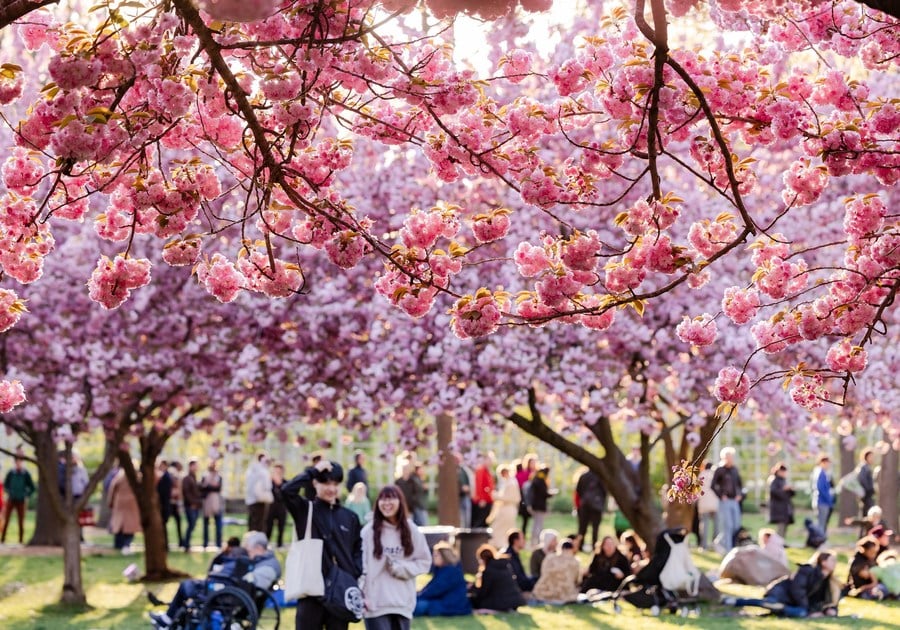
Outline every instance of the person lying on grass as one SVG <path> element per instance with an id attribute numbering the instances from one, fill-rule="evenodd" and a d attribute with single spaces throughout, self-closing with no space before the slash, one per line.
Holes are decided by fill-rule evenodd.
<path id="1" fill-rule="evenodd" d="M 795 618 L 833 616 L 837 616 L 837 600 L 833 597 L 830 581 L 836 565 L 836 555 L 831 551 L 818 551 L 811 558 L 809 564 L 801 564 L 793 574 L 778 580 L 769 586 L 762 599 L 742 598 L 727 596 L 721 600 L 724 605 L 740 607 L 747 606 L 756 606 L 764 608 L 779 616 Z"/>

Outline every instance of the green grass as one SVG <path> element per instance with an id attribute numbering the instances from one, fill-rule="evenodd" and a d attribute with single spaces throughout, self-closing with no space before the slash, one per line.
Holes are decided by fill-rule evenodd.
<path id="1" fill-rule="evenodd" d="M 146 613 L 152 609 L 146 597 L 147 585 L 127 583 L 120 573 L 129 563 L 142 563 L 141 556 L 89 555 L 84 558 L 84 575 L 90 610 L 75 610 L 57 605 L 62 583 L 62 562 L 59 556 L 8 555 L 0 549 L 0 628 L 22 630 L 84 630 L 107 629 L 126 630 L 150 628 Z M 800 622 L 757 616 L 754 609 L 738 616 L 734 611 L 710 606 L 704 607 L 700 617 L 683 618 L 667 614 L 653 618 L 624 603 L 622 614 L 615 614 L 608 603 L 596 608 L 584 605 L 561 607 L 528 607 L 514 614 L 460 618 L 415 620 L 412 627 L 432 630 L 507 629 L 548 628 L 554 630 L 593 628 L 597 627 L 634 630 L 671 628 L 678 626 L 694 628 L 746 628 L 773 630 L 797 628 Z M 803 628 L 900 628 L 900 603 L 875 603 L 846 599 L 842 602 L 840 619 L 803 620 Z M 195 575 L 203 574 L 214 553 L 174 553 L 170 555 L 170 566 Z M 841 552 L 838 576 L 845 577 L 847 555 L 854 536 L 852 532 L 834 532 L 834 542 Z M 549 517 L 547 525 L 567 534 L 572 528 L 573 518 L 557 514 Z M 720 560 L 716 554 L 699 552 L 694 555 L 698 567 L 705 571 L 715 568 Z M 148 586 L 163 599 L 171 598 L 177 587 L 176 582 Z M 724 590 L 735 594 L 758 597 L 763 589 L 728 585 Z M 103 533 L 91 530 L 88 537 L 89 542 L 107 545 L 110 541 Z M 788 551 L 792 561 L 803 561 L 809 556 L 808 550 L 793 548 Z M 762 516 L 748 514 L 744 521 L 752 529 L 762 524 Z M 288 630 L 294 627 L 294 610 L 288 608 L 282 628 Z M 240 535 L 242 527 L 228 526 L 225 535 Z M 789 541 L 799 544 L 799 539 L 789 535 Z M 799 536 L 801 527 L 795 526 L 794 533 Z M 607 533 L 607 522 L 601 532 Z"/>

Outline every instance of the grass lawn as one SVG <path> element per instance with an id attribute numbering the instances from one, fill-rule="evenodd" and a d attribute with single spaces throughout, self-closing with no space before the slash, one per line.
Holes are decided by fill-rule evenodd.
<path id="1" fill-rule="evenodd" d="M 147 613 L 152 608 L 146 597 L 147 585 L 127 583 L 120 574 L 131 561 L 141 564 L 141 556 L 89 555 L 84 559 L 84 575 L 91 610 L 70 610 L 57 604 L 62 582 L 60 556 L 22 555 L 0 548 L 0 628 L 20 630 L 107 629 L 127 630 L 150 628 Z M 514 614 L 461 618 L 414 620 L 413 628 L 441 630 L 546 628 L 556 630 L 591 628 L 595 627 L 633 630 L 656 629 L 678 626 L 697 628 L 756 628 L 766 630 L 797 628 L 900 628 L 900 603 L 880 604 L 847 599 L 842 602 L 840 619 L 793 621 L 756 616 L 757 609 L 738 615 L 732 610 L 709 606 L 703 608 L 699 617 L 684 618 L 667 614 L 654 618 L 626 604 L 621 614 L 615 614 L 610 606 L 527 607 Z M 187 553 L 173 552 L 170 556 L 170 565 L 195 575 L 203 574 L 213 555 L 212 551 Z M 855 535 L 846 531 L 834 536 L 835 545 L 843 551 L 837 575 L 846 576 L 846 554 Z M 698 567 L 705 571 L 716 567 L 720 558 L 715 554 L 699 552 L 694 555 Z M 547 524 L 566 534 L 571 529 L 572 519 L 566 515 L 554 515 Z M 177 583 L 148 586 L 164 600 L 174 595 Z M 725 586 L 723 591 L 757 597 L 763 589 L 738 586 Z M 788 550 L 792 561 L 803 561 L 809 556 L 808 550 L 793 548 Z M 282 627 L 286 630 L 294 628 L 294 609 L 287 609 Z M 749 514 L 745 520 L 752 528 L 761 524 L 761 517 Z M 239 535 L 242 527 L 229 526 L 225 535 Z M 106 538 L 99 532 L 97 538 L 88 537 L 89 542 L 106 543 Z"/>

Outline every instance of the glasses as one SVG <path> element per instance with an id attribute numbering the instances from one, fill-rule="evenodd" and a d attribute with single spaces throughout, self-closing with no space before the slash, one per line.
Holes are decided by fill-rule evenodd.
<path id="1" fill-rule="evenodd" d="M 399 502 L 400 499 L 397 497 L 382 497 L 378 499 L 378 503 L 385 502 Z"/>

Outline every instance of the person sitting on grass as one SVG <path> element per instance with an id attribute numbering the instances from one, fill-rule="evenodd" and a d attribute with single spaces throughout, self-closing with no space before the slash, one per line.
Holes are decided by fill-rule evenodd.
<path id="1" fill-rule="evenodd" d="M 543 560 L 548 556 L 556 553 L 560 534 L 556 530 L 550 529 L 543 529 L 540 535 L 541 546 L 533 551 L 530 561 L 530 567 L 531 573 L 535 580 L 539 579 Z"/>
<path id="2" fill-rule="evenodd" d="M 592 590 L 597 590 L 605 592 L 611 592 L 617 590 L 626 576 L 631 572 L 629 561 L 618 548 L 615 540 L 612 536 L 607 536 L 598 544 L 581 586 L 581 592 L 586 593 Z"/>
<path id="3" fill-rule="evenodd" d="M 836 555 L 831 551 L 818 551 L 812 557 L 809 564 L 801 564 L 793 575 L 780 579 L 769 586 L 762 599 L 727 597 L 722 598 L 722 604 L 730 606 L 756 606 L 764 608 L 779 616 L 794 618 L 832 616 L 837 616 L 837 602 L 833 601 L 830 580 L 837 562 Z"/>
<path id="4" fill-rule="evenodd" d="M 649 556 L 644 541 L 637 535 L 635 531 L 629 529 L 622 533 L 620 540 L 620 549 L 629 561 L 632 574 L 635 574 L 649 562 Z"/>
<path id="5" fill-rule="evenodd" d="M 477 613 L 490 614 L 497 612 L 510 612 L 527 603 L 517 583 L 513 569 L 508 559 L 498 554 L 496 548 L 489 544 L 482 544 L 476 552 L 481 567 L 469 592 L 469 596 L 472 606 Z"/>
<path id="6" fill-rule="evenodd" d="M 845 590 L 849 596 L 865 599 L 881 600 L 890 595 L 889 590 L 872 574 L 871 569 L 877 566 L 876 559 L 879 552 L 879 542 L 874 537 L 866 536 L 857 542 L 855 555 L 850 564 Z"/>
<path id="7" fill-rule="evenodd" d="M 207 579 L 188 579 L 181 582 L 175 596 L 165 613 L 148 613 L 156 629 L 168 629 L 179 615 L 187 602 L 203 593 L 209 579 L 230 577 L 241 580 L 260 589 L 268 590 L 281 574 L 281 567 L 273 552 L 268 549 L 268 539 L 263 532 L 251 531 L 244 535 L 242 547 L 247 552 L 245 557 L 232 551 L 233 555 L 227 555 L 225 551 L 216 558 L 221 559 L 221 563 L 214 562 Z"/>
<path id="8" fill-rule="evenodd" d="M 582 571 L 580 564 L 575 556 L 575 548 L 572 540 L 565 540 L 561 545 L 558 553 L 545 558 L 542 564 L 541 575 L 533 591 L 534 598 L 541 602 L 551 604 L 563 604 L 575 602 L 578 597 Z"/>
<path id="9" fill-rule="evenodd" d="M 433 546 L 433 555 L 432 580 L 418 593 L 414 613 L 414 617 L 429 616 L 459 616 L 472 614 L 472 608 L 467 595 L 467 585 L 457 556 L 452 547 L 446 542 L 439 542 Z"/>
<path id="10" fill-rule="evenodd" d="M 520 552 L 525 548 L 525 537 L 522 531 L 517 529 L 513 529 L 508 532 L 507 540 L 508 546 L 500 552 L 502 555 L 508 558 L 516 577 L 517 584 L 523 593 L 530 593 L 533 589 L 536 582 L 537 578 L 527 575 L 520 557 Z"/>

